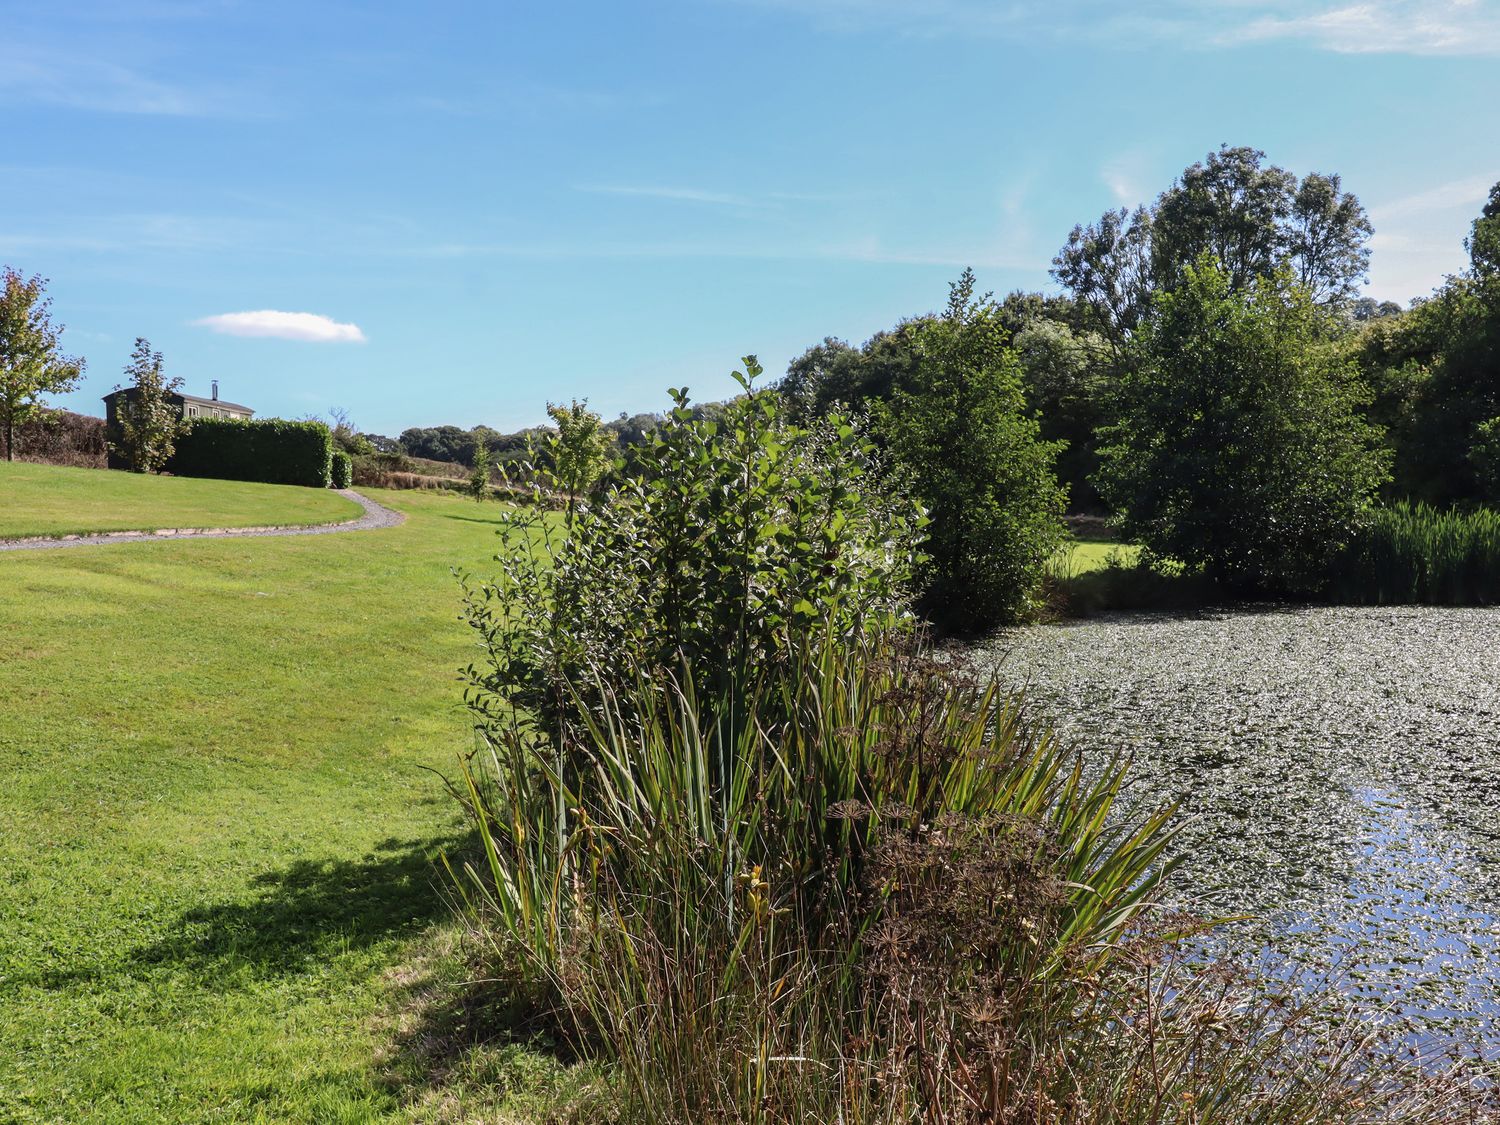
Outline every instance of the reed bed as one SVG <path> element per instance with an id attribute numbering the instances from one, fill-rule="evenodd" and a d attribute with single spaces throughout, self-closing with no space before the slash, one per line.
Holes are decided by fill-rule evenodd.
<path id="1" fill-rule="evenodd" d="M 1500 512 L 1490 509 L 1440 510 L 1421 504 L 1401 503 L 1379 510 L 1335 561 L 1328 591 L 1331 600 L 1346 604 L 1377 604 L 1488 605 L 1500 603 Z"/>

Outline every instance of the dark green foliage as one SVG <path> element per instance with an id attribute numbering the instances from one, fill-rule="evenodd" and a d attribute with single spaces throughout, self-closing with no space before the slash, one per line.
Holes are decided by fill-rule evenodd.
<path id="1" fill-rule="evenodd" d="M 1095 224 L 1076 227 L 1054 261 L 1052 273 L 1089 315 L 1089 325 L 1121 350 L 1147 313 L 1154 293 L 1175 288 L 1202 253 L 1211 255 L 1225 271 L 1234 289 L 1247 287 L 1260 277 L 1285 267 L 1319 304 L 1335 306 L 1351 300 L 1368 264 L 1372 228 L 1356 196 L 1342 191 L 1339 176 L 1312 173 L 1302 180 L 1277 166 L 1264 164 L 1265 154 L 1252 148 L 1224 146 L 1188 168 L 1152 207 L 1108 212 Z"/>
<path id="2" fill-rule="evenodd" d="M 346 489 L 351 487 L 353 482 L 353 457 L 347 452 L 341 449 L 336 451 L 332 454 L 331 469 L 331 487 L 338 489 Z"/>
<path id="3" fill-rule="evenodd" d="M 1500 256 L 1500 187 L 1497 183 L 1468 240 L 1471 270 L 1450 279 L 1429 299 L 1415 302 L 1411 311 L 1372 322 L 1355 341 L 1352 352 L 1375 395 L 1373 417 L 1388 426 L 1395 459 L 1394 496 L 1443 505 L 1486 498 L 1486 485 L 1479 475 L 1485 456 L 1478 428 L 1500 414 Z"/>
<path id="4" fill-rule="evenodd" d="M 1061 516 L 1067 499 L 1053 472 L 1059 446 L 1042 440 L 1037 421 L 1027 414 L 1019 366 L 993 303 L 974 297 L 971 270 L 952 286 L 949 305 L 942 317 L 909 323 L 903 331 L 913 359 L 912 376 L 875 415 L 895 462 L 931 517 L 925 557 L 919 569 L 922 608 L 935 622 L 960 631 L 980 630 L 1027 617 L 1036 609 L 1045 565 L 1063 538 Z"/>
<path id="5" fill-rule="evenodd" d="M 687 662 L 702 680 L 692 686 L 701 699 L 722 698 L 785 659 L 783 638 L 790 625 L 853 633 L 902 615 L 919 520 L 915 506 L 879 486 L 874 451 L 852 426 L 839 422 L 810 431 L 783 423 L 779 396 L 752 386 L 760 369 L 749 356 L 743 396 L 724 407 L 717 422 L 696 418 L 684 390 L 611 487 L 591 492 L 557 475 L 572 464 L 555 436 L 550 460 L 561 468 L 530 475 L 538 494 L 572 496 L 560 521 L 537 506 L 506 514 L 502 521 L 498 575 L 469 589 L 466 618 L 479 634 L 486 656 L 470 670 L 471 702 L 485 713 L 519 703 L 555 731 L 571 711 L 567 697 L 593 698 L 601 685 L 621 689 L 638 676 L 672 676 Z"/>
<path id="6" fill-rule="evenodd" d="M 1494 605 L 1500 602 L 1500 512 L 1484 509 L 1472 511 L 1438 510 L 1427 506 L 1400 504 L 1377 511 L 1334 562 L 1328 596 L 1338 602 L 1360 604 Z"/>
<path id="7" fill-rule="evenodd" d="M 1108 412 L 1115 380 L 1107 343 L 1095 333 L 1075 331 L 1062 321 L 1040 317 L 1025 323 L 1012 337 L 1012 345 L 1020 364 L 1027 409 L 1038 422 L 1043 440 L 1058 443 L 1057 477 L 1068 491 L 1069 507 L 1075 511 L 1099 511 L 1103 504 L 1092 481 L 1099 465 L 1096 432 L 1110 417 Z"/>
<path id="8" fill-rule="evenodd" d="M 1480 424 L 1474 431 L 1474 440 L 1469 453 L 1469 460 L 1479 486 L 1481 496 L 1488 502 L 1500 502 L 1500 416 Z"/>
<path id="9" fill-rule="evenodd" d="M 449 461 L 471 466 L 476 442 L 472 434 L 456 426 L 445 425 L 431 428 L 410 428 L 402 432 L 398 440 L 404 452 L 410 456 L 442 461 Z"/>
<path id="10" fill-rule="evenodd" d="M 1330 561 L 1366 518 L 1375 491 L 1386 478 L 1387 455 L 1376 447 L 1380 434 L 1357 413 L 1365 397 L 1350 364 L 1331 346 L 1327 316 L 1285 269 L 1244 289 L 1234 289 L 1229 274 L 1207 255 L 1187 271 L 1180 289 L 1160 296 L 1132 345 L 1131 366 L 1121 384 L 1118 424 L 1108 427 L 1099 484 L 1120 515 L 1124 533 L 1158 555 L 1204 571 L 1233 591 L 1306 594 L 1319 587 Z"/>
<path id="11" fill-rule="evenodd" d="M 322 422 L 275 419 L 247 420 L 210 417 L 195 419 L 177 443 L 176 453 L 166 468 L 175 475 L 299 485 L 328 488 L 332 476 L 333 444 L 329 427 Z"/>
<path id="12" fill-rule="evenodd" d="M 471 498 L 481 503 L 486 497 L 491 485 L 490 479 L 491 465 L 488 447 L 481 441 L 475 446 L 473 465 L 470 475 L 465 485 L 465 490 Z"/>
<path id="13" fill-rule="evenodd" d="M 785 378 L 777 385 L 794 419 L 805 422 L 836 412 L 861 412 L 889 399 L 898 387 L 911 383 L 915 362 L 908 328 L 916 321 L 908 321 L 891 331 L 878 333 L 858 349 L 831 336 L 790 362 Z"/>

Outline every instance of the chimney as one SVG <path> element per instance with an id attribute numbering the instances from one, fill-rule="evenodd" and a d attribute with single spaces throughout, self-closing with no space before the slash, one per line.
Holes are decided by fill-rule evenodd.
<path id="1" fill-rule="evenodd" d="M 212 392 L 212 400 L 217 402 L 219 397 L 218 390 L 218 382 L 216 379 L 211 382 Z"/>

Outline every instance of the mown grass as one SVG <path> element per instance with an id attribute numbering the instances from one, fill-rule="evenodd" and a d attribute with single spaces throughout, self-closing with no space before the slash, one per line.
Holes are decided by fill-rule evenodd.
<path id="1" fill-rule="evenodd" d="M 422 1088 L 427 1075 L 458 1064 L 412 1058 L 411 1045 L 463 1039 L 461 1018 L 443 1013 L 463 960 L 432 951 L 453 938 L 432 854 L 461 840 L 457 807 L 427 766 L 450 770 L 468 728 L 453 670 L 468 658 L 450 565 L 482 565 L 492 552 L 495 509 L 444 495 L 402 492 L 377 496 L 410 516 L 398 529 L 341 536 L 167 542 L 0 555 L 0 997 L 0 1122 L 375 1121 L 503 1112 L 513 1090 L 562 1073 L 526 1051 L 462 1062 L 463 1089 Z"/>
<path id="2" fill-rule="evenodd" d="M 1111 539 L 1078 538 L 1067 541 L 1060 547 L 1051 564 L 1050 568 L 1055 576 L 1062 578 L 1073 578 L 1107 568 L 1112 558 L 1117 559 L 1120 565 L 1128 567 L 1135 565 L 1139 558 L 1140 546 Z"/>
<path id="3" fill-rule="evenodd" d="M 176 477 L 159 477 L 118 471 L 0 462 L 0 538 L 71 535 L 90 532 L 187 528 L 317 524 L 358 518 L 360 508 L 347 498 L 325 490 L 287 486 Z"/>

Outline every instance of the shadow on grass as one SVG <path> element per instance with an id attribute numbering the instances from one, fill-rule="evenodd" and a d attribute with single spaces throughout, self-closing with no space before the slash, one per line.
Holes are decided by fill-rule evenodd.
<path id="1" fill-rule="evenodd" d="M 571 1037 L 546 988 L 523 980 L 527 975 L 496 961 L 496 945 L 461 926 L 440 931 L 419 957 L 390 970 L 391 1000 L 386 1043 L 379 1065 L 387 1089 L 406 1106 L 441 1103 L 449 1120 L 533 1120 L 546 1125 L 599 1124 L 617 1119 L 603 1068 Z"/>
<path id="2" fill-rule="evenodd" d="M 251 895 L 188 910 L 177 919 L 167 937 L 135 951 L 130 958 L 139 967 L 170 966 L 225 988 L 253 980 L 325 970 L 333 957 L 418 933 L 450 910 L 435 859 L 440 853 L 461 850 L 466 842 L 457 835 L 427 840 L 386 840 L 360 860 L 330 859 L 301 861 L 250 880 Z"/>
<path id="3" fill-rule="evenodd" d="M 487 517 L 480 515 L 464 515 L 446 512 L 435 513 L 438 518 L 459 522 L 476 523 L 499 527 L 499 517 Z"/>

